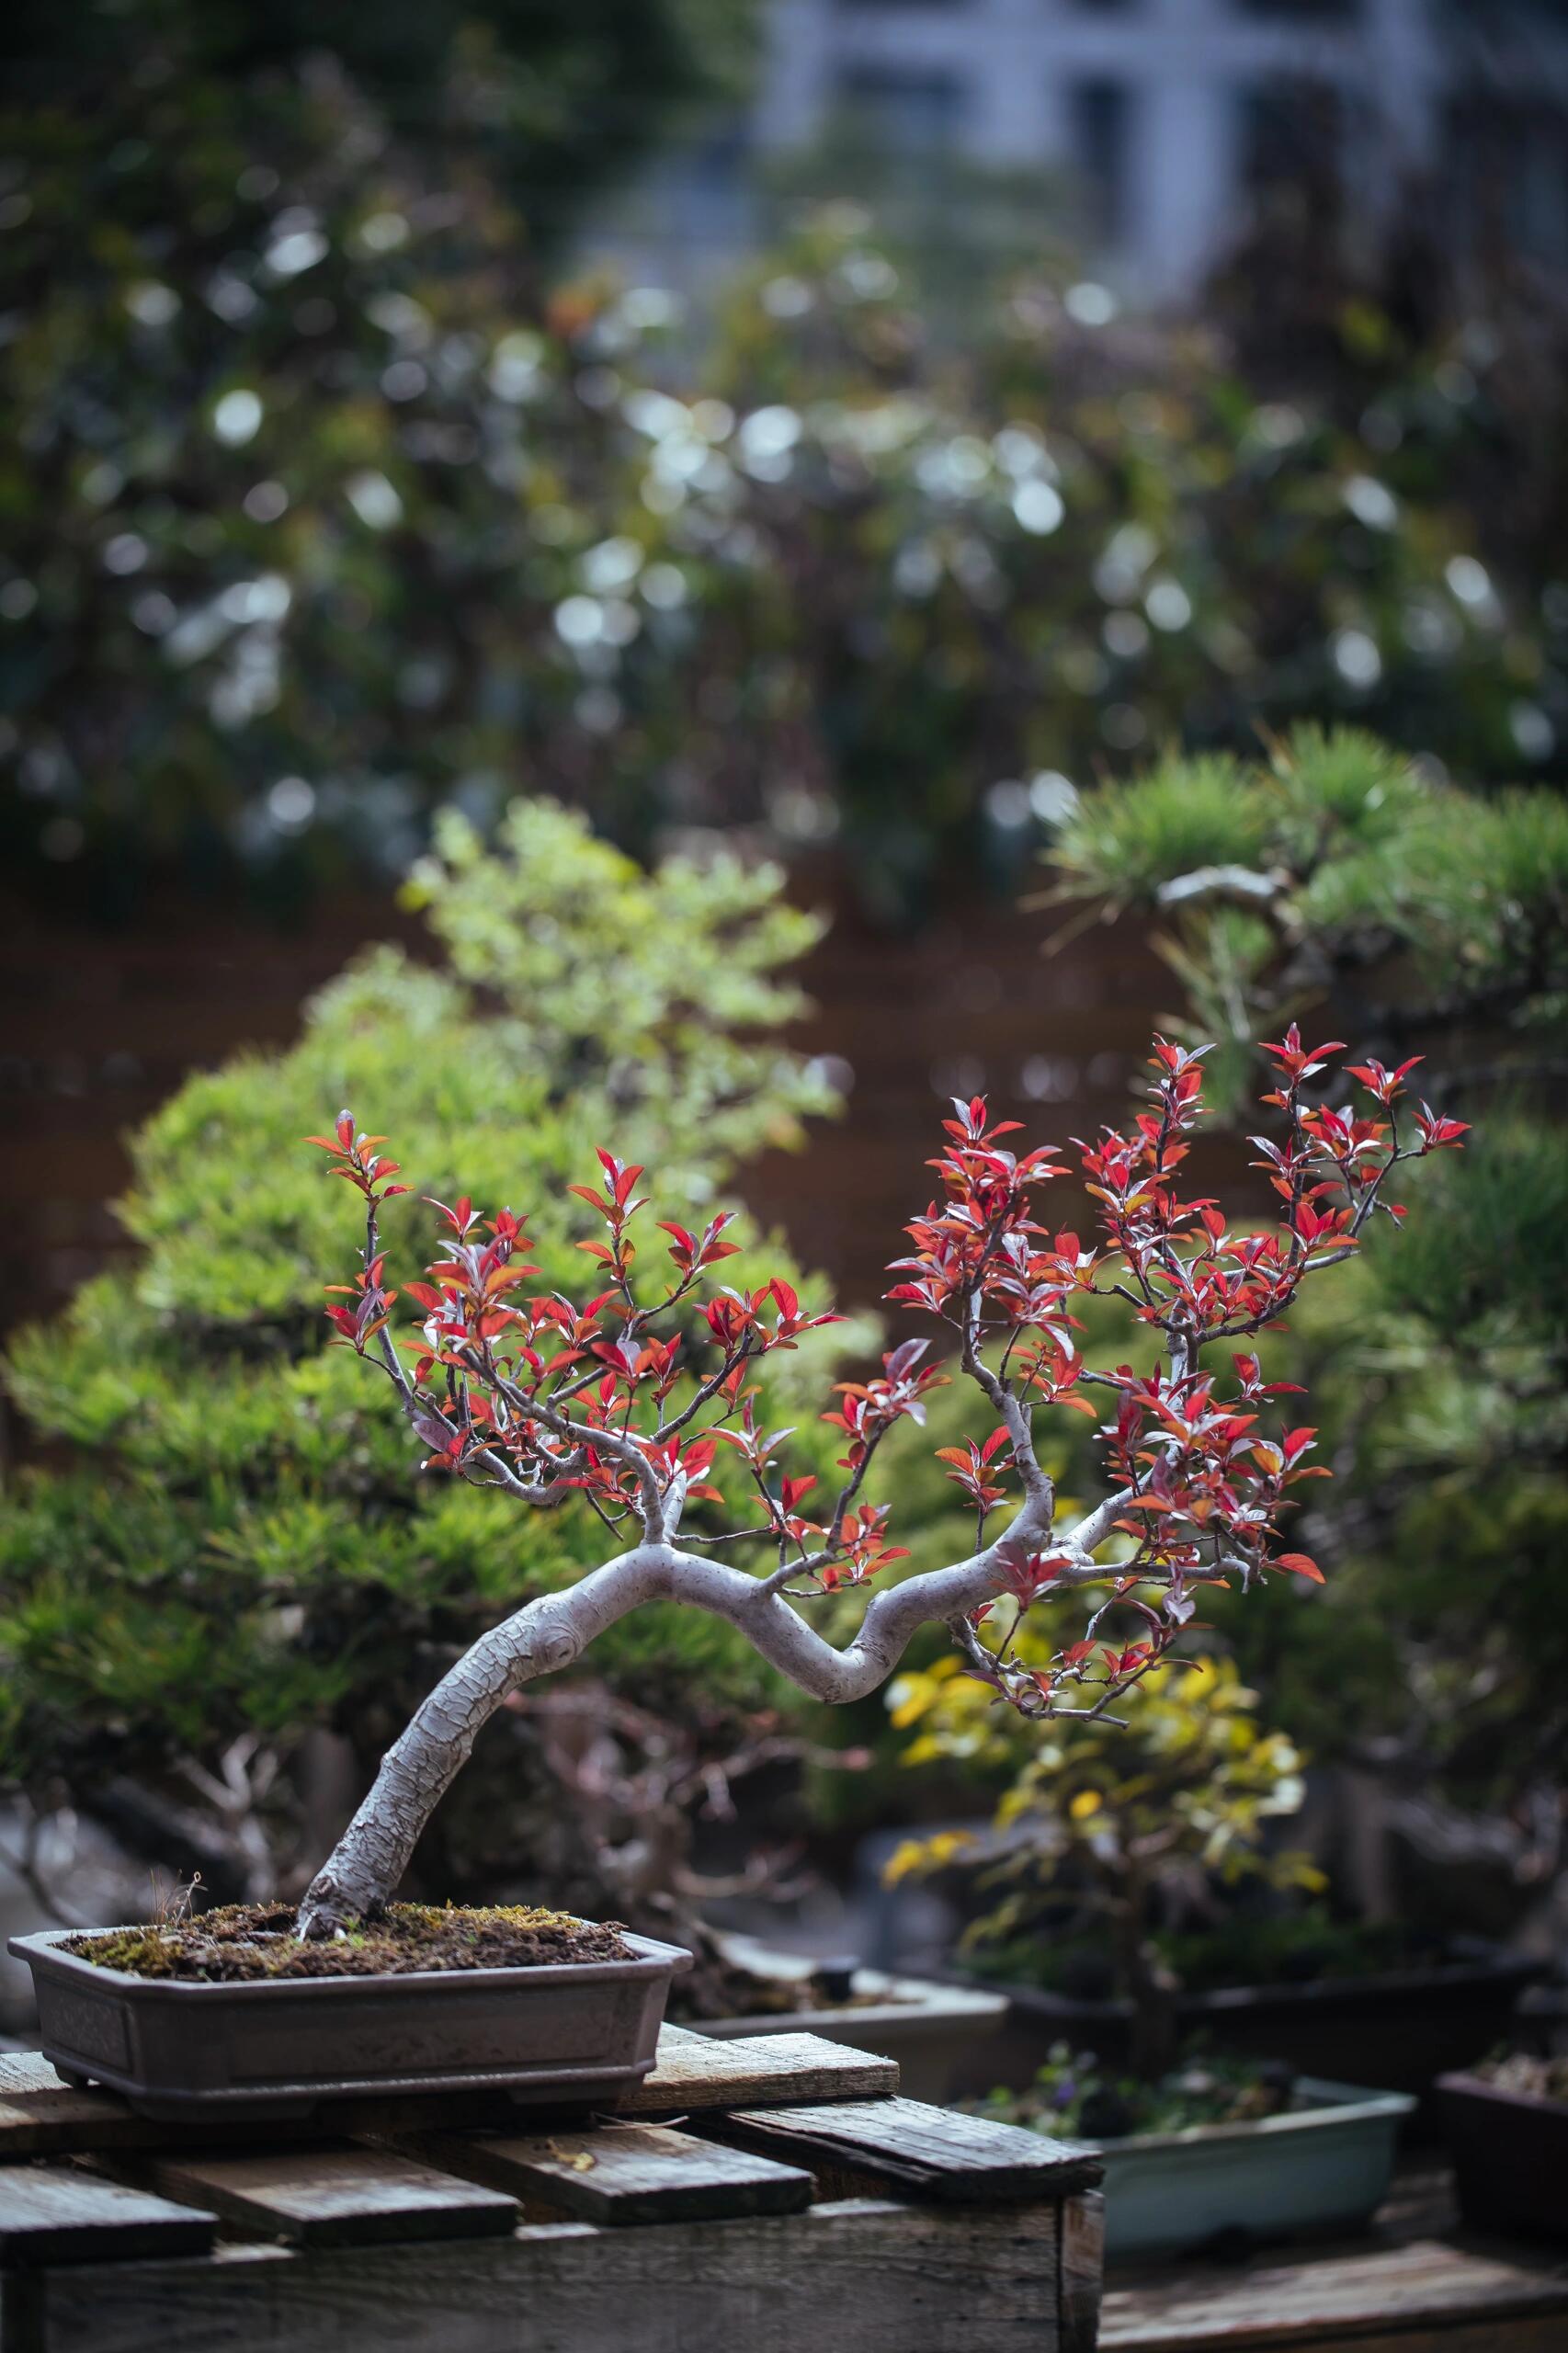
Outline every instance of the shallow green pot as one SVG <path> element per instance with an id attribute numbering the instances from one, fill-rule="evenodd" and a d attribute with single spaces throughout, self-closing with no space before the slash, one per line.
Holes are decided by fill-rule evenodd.
<path id="1" fill-rule="evenodd" d="M 1387 2194 L 1400 2124 L 1416 2104 L 1409 2094 L 1365 2090 L 1321 2079 L 1299 2078 L 1289 2111 L 1259 2121 L 1214 2125 L 1104 2141 L 1107 2258 L 1177 2253 L 1211 2245 L 1232 2246 L 1363 2227 Z"/>

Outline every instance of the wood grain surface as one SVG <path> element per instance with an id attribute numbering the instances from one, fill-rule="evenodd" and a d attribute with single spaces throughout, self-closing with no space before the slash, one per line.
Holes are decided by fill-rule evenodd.
<path id="1" fill-rule="evenodd" d="M 17 2165 L 0 2169 L 0 2268 L 36 2268 L 156 2255 L 187 2256 L 206 2253 L 214 2242 L 215 2222 L 212 2212 L 94 2176 L 70 2165 Z"/>
<path id="2" fill-rule="evenodd" d="M 608 2231 L 582 2222 L 525 2226 L 508 2239 L 328 2253 L 263 2251 L 272 2260 L 249 2262 L 222 2248 L 212 2262 L 119 2264 L 52 2273 L 48 2280 L 47 2353 L 353 2353 L 363 2345 L 381 2353 L 1055 2353 L 1059 2247 L 1053 2208 L 965 2211 L 857 2200 L 817 2206 L 800 2215 Z"/>
<path id="3" fill-rule="evenodd" d="M 724 2105 L 753 2107 L 790 2100 L 864 2099 L 897 2092 L 897 2064 L 802 2032 L 722 2042 L 667 2025 L 661 2031 L 656 2069 L 618 2102 L 618 2114 L 664 2116 Z M 117 2093 L 68 2087 L 40 2053 L 0 2054 L 0 2159 L 131 2149 L 179 2150 L 190 2144 L 192 2126 L 142 2118 Z M 311 2120 L 203 2120 L 202 2143 L 244 2150 L 314 2138 L 376 2137 L 425 2128 L 511 2127 L 525 2114 L 498 2091 L 328 2102 Z"/>
<path id="4" fill-rule="evenodd" d="M 243 2229 L 302 2245 L 333 2246 L 507 2234 L 519 2219 L 515 2198 L 403 2154 L 327 2143 L 300 2148 L 240 2154 L 195 2151 L 185 2154 L 122 2155 L 113 2161 L 121 2177 L 167 2197 L 204 2207 Z"/>
<path id="5" fill-rule="evenodd" d="M 647 2224 L 801 2211 L 811 2201 L 812 2184 L 808 2171 L 664 2126 L 610 2122 L 586 2131 L 514 2136 L 441 2134 L 410 2144 L 432 2164 L 572 2216 L 609 2225 Z"/>
<path id="6" fill-rule="evenodd" d="M 795 2106 L 774 2111 L 741 2110 L 714 2117 L 710 2129 L 717 2135 L 782 2158 L 828 2166 L 841 2176 L 865 2177 L 911 2196 L 962 2204 L 1062 2198 L 1096 2185 L 1102 2172 L 1095 2153 L 996 2121 L 900 2098 L 872 2101 Z"/>

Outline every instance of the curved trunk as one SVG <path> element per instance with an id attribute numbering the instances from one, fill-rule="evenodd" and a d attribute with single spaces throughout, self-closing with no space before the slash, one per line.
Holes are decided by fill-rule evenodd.
<path id="1" fill-rule="evenodd" d="M 614 1574 L 612 1565 L 566 1594 L 540 1597 L 482 1636 L 431 1691 L 382 1759 L 375 1782 L 302 1899 L 299 1925 L 301 1936 L 327 1936 L 347 1920 L 372 1916 L 382 1909 L 401 1880 L 429 1817 L 472 1752 L 476 1736 L 514 1688 L 573 1661 L 586 1642 L 621 1611 L 609 1609 L 591 1631 L 585 1621 L 589 1586 Z"/>
<path id="2" fill-rule="evenodd" d="M 971 1560 L 877 1593 L 854 1643 L 838 1652 L 805 1623 L 779 1591 L 743 1571 L 661 1544 L 645 1544 L 591 1572 L 567 1591 L 536 1599 L 480 1638 L 433 1689 L 384 1757 L 374 1784 L 301 1902 L 300 1934 L 327 1937 L 348 1920 L 375 1915 L 390 1900 L 434 1809 L 470 1755 L 480 1730 L 514 1688 L 571 1664 L 610 1623 L 646 1602 L 666 1597 L 706 1608 L 737 1625 L 759 1653 L 813 1697 L 837 1704 L 868 1695 L 890 1675 L 919 1623 L 960 1618 L 1002 1590 L 1008 1566 L 1035 1549 L 1049 1531 L 1050 1490 L 1026 1502 L 1003 1537 Z"/>

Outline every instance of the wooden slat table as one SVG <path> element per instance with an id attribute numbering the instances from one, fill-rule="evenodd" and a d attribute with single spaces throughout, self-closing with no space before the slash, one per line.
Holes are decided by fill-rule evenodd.
<path id="1" fill-rule="evenodd" d="M 552 2119 L 515 2109 L 494 2096 L 364 2101 L 326 2110 L 321 2129 L 176 2126 L 142 2120 L 113 2094 L 64 2087 L 36 2053 L 0 2059 L 0 2353 L 1090 2353 L 1099 2293 L 1099 2206 L 1093 2162 L 1035 2136 L 899 2099 L 893 2064 L 801 2033 L 727 2042 L 666 2028 L 656 2069 L 614 2115 Z"/>

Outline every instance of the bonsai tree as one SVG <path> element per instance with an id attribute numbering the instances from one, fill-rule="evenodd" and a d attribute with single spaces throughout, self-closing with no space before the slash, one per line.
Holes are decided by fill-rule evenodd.
<path id="1" fill-rule="evenodd" d="M 1233 1229 L 1212 1199 L 1182 1198 L 1180 1172 L 1202 1114 L 1202 1052 L 1155 1040 L 1150 1108 L 1079 1149 L 1098 1242 L 1040 1222 L 1039 1194 L 1062 1173 L 1053 1146 L 1015 1153 L 982 1097 L 956 1101 L 936 1166 L 941 1195 L 912 1223 L 889 1298 L 953 1335 L 958 1370 L 986 1411 L 965 1477 L 976 1523 L 973 1552 L 879 1590 L 843 1647 L 813 1629 L 799 1606 L 867 1585 L 904 1556 L 868 1484 L 881 1446 L 945 1376 L 918 1336 L 886 1352 L 879 1374 L 837 1387 L 843 1481 L 819 1503 L 755 1407 L 757 1370 L 824 1322 L 780 1277 L 752 1286 L 722 1280 L 729 1218 L 662 1222 L 659 1274 L 637 1263 L 642 1167 L 599 1147 L 597 1180 L 569 1188 L 590 1213 L 591 1297 L 531 1284 L 528 1214 L 435 1201 L 443 1246 L 422 1280 L 394 1284 L 381 1228 L 401 1169 L 346 1108 L 315 1144 L 364 1206 L 360 1266 L 326 1310 L 342 1343 L 389 1381 L 430 1473 L 486 1486 L 527 1512 L 584 1501 L 617 1549 L 569 1588 L 532 1599 L 481 1636 L 418 1707 L 302 1902 L 301 1933 L 320 1938 L 383 1908 L 483 1725 L 519 1685 L 571 1664 L 619 1620 L 650 1603 L 671 1600 L 729 1622 L 765 1658 L 818 1700 L 851 1702 L 880 1686 L 926 1621 L 947 1624 L 970 1672 L 1026 1717 L 1108 1720 L 1192 1623 L 1207 1588 L 1283 1576 L 1322 1581 L 1311 1557 L 1278 1546 L 1281 1523 L 1314 1467 L 1310 1427 L 1268 1428 L 1278 1391 L 1245 1342 L 1285 1314 L 1309 1275 L 1351 1259 L 1373 1218 L 1403 1215 L 1384 1188 L 1398 1165 L 1460 1143 L 1464 1124 L 1405 1102 L 1405 1074 L 1367 1063 L 1347 1073 L 1372 1099 L 1369 1114 L 1312 1099 L 1338 1047 L 1307 1050 L 1293 1026 L 1272 1051 L 1281 1137 L 1258 1143 L 1282 1216 L 1261 1233 Z M 1056 1406 L 1096 1417 L 1091 1389 L 1107 1392 L 1105 1495 L 1066 1526 L 1035 1447 L 1035 1415 Z M 1148 1368 L 1090 1369 L 1075 1347 L 1077 1302 L 1107 1291 L 1122 1299 L 1157 1352 Z M 1019 1623 L 1038 1597 L 1103 1587 L 1083 1635 L 1030 1665 L 1015 1650 Z M 418 1312 L 413 1334 L 393 1333 L 399 1298 Z M 987 1532 L 1002 1504 L 1014 1506 L 999 1535 Z"/>
<path id="2" fill-rule="evenodd" d="M 794 1145 L 835 1098 L 778 1033 L 803 1002 L 786 969 L 819 934 L 815 918 L 784 902 L 776 868 L 671 859 L 646 872 L 555 804 L 517 802 L 490 847 L 451 813 L 413 881 L 424 925 L 415 949 L 369 949 L 306 1007 L 296 1043 L 193 1074 L 132 1140 L 132 1185 L 118 1213 L 132 1245 L 55 1319 L 17 1336 L 4 1375 L 32 1442 L 0 1486 L 0 1786 L 19 1803 L 41 1899 L 57 1918 L 124 1917 L 151 1865 L 224 1901 L 298 1894 L 395 1733 L 435 1677 L 504 1611 L 595 1564 L 593 1515 L 521 1515 L 504 1495 L 448 1480 L 410 1492 L 403 1437 L 319 1317 L 319 1267 L 336 1246 L 335 1196 L 293 1143 L 327 1097 L 398 1095 L 404 1131 L 433 1188 L 517 1185 L 546 1206 L 531 1230 L 548 1282 L 567 1287 L 581 1266 L 565 1185 L 610 1123 L 664 1169 L 668 1215 L 700 1223 L 737 1165 L 764 1148 Z M 557 1689 L 555 1712 L 509 1710 L 421 1860 L 442 1896 L 509 1892 L 521 1870 L 557 1904 L 693 1943 L 690 1844 L 697 1817 L 722 1806 L 726 1773 L 774 1762 L 810 1710 L 727 1625 L 652 1611 L 600 1642 L 593 1656 L 599 1741 L 617 1756 L 592 1792 L 567 1768 L 583 1761 Z M 855 1327 L 842 1325 L 769 1362 L 769 1425 L 801 1421 Z M 749 1283 L 778 1272 L 819 1311 L 828 1289 L 738 1221 L 730 1268 Z M 832 1467 L 832 1431 L 802 1433 L 803 1470 Z M 707 1971 L 682 1980 L 682 1998 L 723 2006 Z M 108 1833 L 109 1888 L 90 1883 Z"/>
<path id="3" fill-rule="evenodd" d="M 887 1865 L 887 1880 L 957 1867 L 976 1871 L 980 1886 L 1001 1896 L 965 1933 L 966 1946 L 1032 1949 L 1048 1910 L 1064 1911 L 1075 1932 L 1100 1930 L 1108 1945 L 1116 1992 L 1131 2005 L 1131 2064 L 1142 2082 L 1157 2083 L 1175 2061 L 1177 1977 L 1154 1940 L 1164 1905 L 1201 1889 L 1211 1873 L 1229 1885 L 1253 1876 L 1278 1888 L 1319 1889 L 1323 1874 L 1300 1852 L 1271 1852 L 1265 1843 L 1270 1821 L 1297 1812 L 1303 1795 L 1300 1755 L 1288 1736 L 1256 1722 L 1257 1699 L 1229 1659 L 1200 1656 L 1170 1660 L 1149 1671 L 1132 1725 L 1121 1733 L 1105 1720 L 1064 1722 L 1032 1746 L 998 1803 L 990 1837 L 948 1833 L 904 1843 Z M 975 1688 L 953 1677 L 943 1660 L 933 1672 L 903 1678 L 894 1688 L 895 1722 L 921 1726 L 911 1757 L 973 1755 Z"/>

